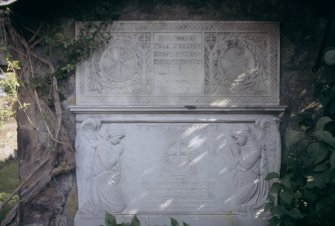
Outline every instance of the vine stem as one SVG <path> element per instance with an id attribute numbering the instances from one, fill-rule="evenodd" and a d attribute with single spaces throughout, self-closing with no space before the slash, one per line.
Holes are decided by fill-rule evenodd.
<path id="1" fill-rule="evenodd" d="M 53 156 L 49 156 L 49 157 L 40 163 L 28 176 L 24 181 L 20 183 L 20 184 L 11 194 L 5 201 L 1 203 L 0 208 L 1 211 L 2 209 L 13 197 L 23 186 L 24 185 L 27 183 L 42 166 L 52 159 Z"/>

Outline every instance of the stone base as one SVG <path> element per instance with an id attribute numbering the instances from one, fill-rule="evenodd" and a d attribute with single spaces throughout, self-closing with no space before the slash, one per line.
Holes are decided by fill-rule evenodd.
<path id="1" fill-rule="evenodd" d="M 160 215 L 137 215 L 137 216 L 141 223 L 141 226 L 171 226 L 170 216 L 178 221 L 179 225 L 183 225 L 183 221 L 191 226 L 267 226 L 267 219 L 254 219 L 246 217 L 239 215 L 178 215 L 174 216 Z M 104 216 L 92 217 L 83 216 L 78 213 L 75 218 L 75 226 L 105 226 L 104 220 Z M 134 215 L 116 215 L 117 223 L 126 222 L 130 222 Z"/>

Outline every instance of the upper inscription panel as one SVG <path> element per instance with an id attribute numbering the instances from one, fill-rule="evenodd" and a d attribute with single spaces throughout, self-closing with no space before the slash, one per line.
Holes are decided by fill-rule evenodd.
<path id="1" fill-rule="evenodd" d="M 205 106 L 248 106 L 278 105 L 279 101 L 279 27 L 277 23 L 265 22 L 224 22 L 202 21 L 120 21 L 109 24 L 108 28 L 112 36 L 107 45 L 95 51 L 91 58 L 78 65 L 76 74 L 77 80 L 77 105 L 140 106 L 182 106 L 186 105 Z M 85 23 L 77 23 L 76 29 L 78 33 L 84 27 Z"/>

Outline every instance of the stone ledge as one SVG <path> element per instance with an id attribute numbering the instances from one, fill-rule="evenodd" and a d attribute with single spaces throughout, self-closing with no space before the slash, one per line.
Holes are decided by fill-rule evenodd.
<path id="1" fill-rule="evenodd" d="M 71 111 L 77 114 L 83 114 L 88 113 L 90 114 L 95 113 L 99 114 L 100 113 L 104 114 L 107 113 L 113 114 L 114 113 L 138 113 L 136 114 L 155 113 L 165 114 L 174 113 L 190 113 L 194 114 L 201 113 L 224 113 L 239 114 L 243 113 L 252 114 L 273 114 L 275 115 L 284 112 L 287 107 L 282 105 L 276 106 L 271 105 L 267 106 L 249 106 L 227 107 L 214 107 L 192 106 L 182 106 L 168 107 L 164 106 L 160 107 L 144 107 L 132 106 L 126 107 L 122 106 L 118 107 L 114 106 L 106 106 L 92 105 L 80 106 L 69 106 Z"/>

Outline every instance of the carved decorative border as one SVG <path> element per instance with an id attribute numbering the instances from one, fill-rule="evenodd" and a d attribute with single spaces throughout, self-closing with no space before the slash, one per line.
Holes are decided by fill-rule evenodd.
<path id="1" fill-rule="evenodd" d="M 76 92 L 76 102 L 78 106 L 98 105 L 115 106 L 133 106 L 137 107 L 164 106 L 185 106 L 185 105 L 226 107 L 235 106 L 266 106 L 279 104 L 279 24 L 274 22 L 233 22 L 211 21 L 118 21 L 110 24 L 108 28 L 114 35 L 114 40 L 107 49 L 116 46 L 123 46 L 128 43 L 132 47 L 137 58 L 137 62 L 141 61 L 136 68 L 136 76 L 131 80 L 112 83 L 107 86 L 104 92 L 93 92 L 89 88 L 92 84 L 92 77 L 97 76 L 98 80 L 101 76 L 101 66 L 97 60 L 103 52 L 103 50 L 98 50 L 95 56 L 78 66 L 76 74 L 77 85 Z M 243 83 L 236 84 L 242 88 L 236 91 L 228 91 L 220 89 L 213 89 L 210 84 L 220 85 L 220 81 L 213 80 L 214 75 L 208 72 L 210 66 L 207 59 L 204 59 L 204 66 L 205 70 L 204 79 L 204 93 L 200 95 L 185 94 L 181 95 L 154 95 L 152 91 L 153 87 L 152 68 L 152 41 L 154 32 L 201 32 L 203 36 L 205 53 L 208 48 L 209 43 L 204 39 L 207 34 L 215 34 L 219 36 L 223 34 L 228 34 L 238 39 L 235 44 L 253 53 L 257 52 L 259 55 L 255 57 L 255 62 L 261 65 L 261 69 L 252 74 L 248 75 L 252 79 L 256 77 L 261 82 L 257 87 L 264 86 L 256 89 L 252 87 L 250 92 L 243 87 L 249 87 Z M 222 52 L 229 50 L 230 46 L 224 44 L 222 39 L 217 45 L 221 46 L 221 55 L 217 55 L 214 64 L 218 64 L 218 59 L 223 54 Z M 136 38 L 133 42 L 122 40 L 122 35 L 128 35 L 127 39 Z M 76 23 L 77 33 L 85 23 Z M 148 40 L 144 41 L 140 38 L 145 34 Z M 95 90 L 102 90 L 99 87 Z M 216 74 L 219 70 L 217 66 Z M 103 79 L 103 83 L 107 83 Z"/>

